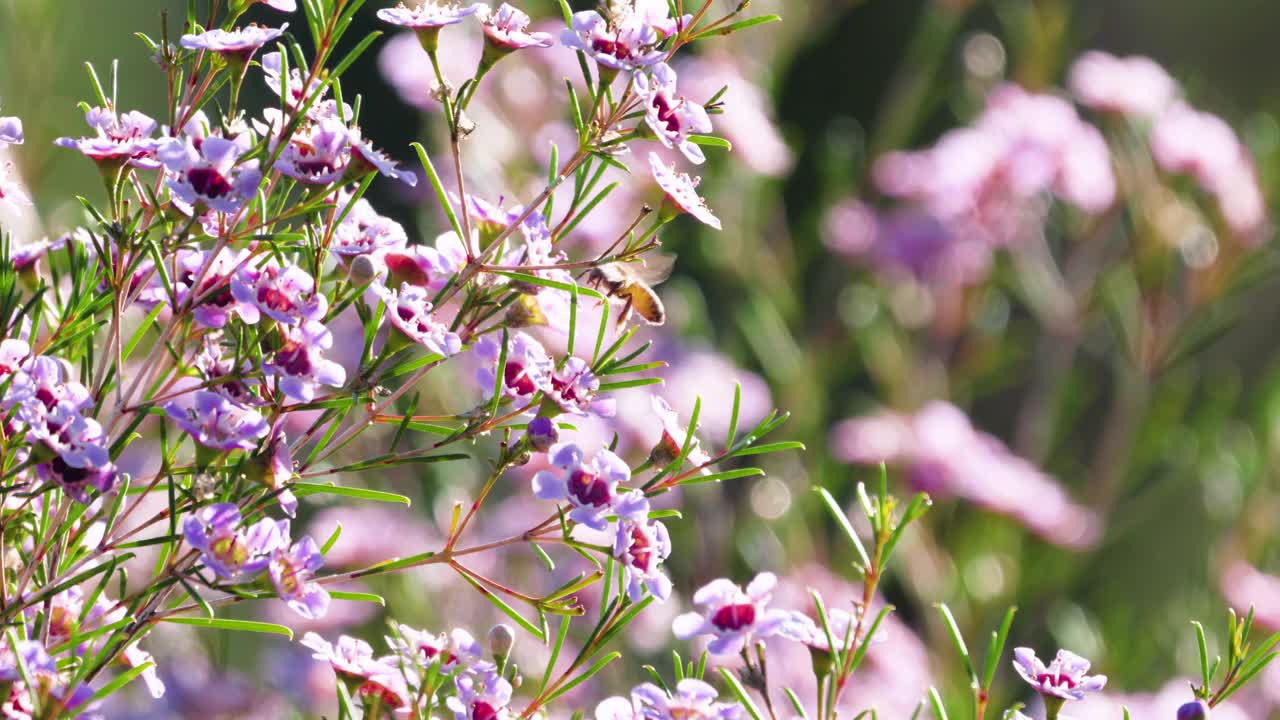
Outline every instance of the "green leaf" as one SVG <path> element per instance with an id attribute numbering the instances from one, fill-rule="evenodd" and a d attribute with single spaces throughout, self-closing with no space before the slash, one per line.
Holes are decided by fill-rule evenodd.
<path id="1" fill-rule="evenodd" d="M 1012 606 L 1007 609 L 1001 624 L 999 630 L 992 633 L 992 637 L 988 647 L 982 683 L 982 687 L 986 689 L 990 688 L 1011 628 L 1013 620 L 1017 610 L 1016 606 Z"/>
<path id="2" fill-rule="evenodd" d="M 385 607 L 385 600 L 382 596 L 372 593 L 330 590 L 329 594 L 334 599 L 361 602 L 365 602 L 374 603 Z"/>
<path id="3" fill-rule="evenodd" d="M 731 691 L 737 699 L 747 711 L 752 720 L 763 720 L 763 715 L 737 677 L 729 668 L 720 667 L 719 672 L 729 686 Z"/>
<path id="4" fill-rule="evenodd" d="M 939 694 L 935 687 L 929 687 L 929 699 L 934 711 L 936 720 L 948 720 L 948 716 Z"/>
<path id="5" fill-rule="evenodd" d="M 977 676 L 974 670 L 967 645 L 951 611 L 945 603 L 938 603 L 936 606 L 943 618 L 944 624 L 956 649 L 962 660 L 964 667 L 972 682 L 977 683 Z"/>
<path id="6" fill-rule="evenodd" d="M 85 704 L 89 705 L 104 700 L 148 670 L 156 666 L 154 661 L 147 661 L 122 673 L 100 688 Z"/>
<path id="7" fill-rule="evenodd" d="M 423 167 L 427 174 L 441 207 L 444 211 L 451 227 L 465 247 L 470 247 L 470 239 L 465 237 L 460 223 L 445 189 L 425 149 L 421 143 L 415 142 L 410 145 L 417 153 Z"/>
<path id="8" fill-rule="evenodd" d="M 281 635 L 293 640 L 293 631 L 286 626 L 265 622 L 219 618 L 172 616 L 161 618 L 163 622 L 213 629 Z"/>
<path id="9" fill-rule="evenodd" d="M 407 506 L 411 506 L 411 501 L 408 497 L 398 494 L 361 488 L 356 488 L 327 484 L 319 484 L 299 482 L 291 484 L 297 496 L 303 496 L 319 494 L 326 494 L 382 502 L 400 503 Z"/>
<path id="10" fill-rule="evenodd" d="M 781 21 L 781 17 L 775 14 L 770 14 L 747 19 L 726 26 L 714 28 L 697 34 L 694 38 L 695 40 L 718 35 L 721 36 L 729 35 L 735 32 L 752 27 Z"/>
<path id="11" fill-rule="evenodd" d="M 698 145 L 712 147 L 722 148 L 728 150 L 732 150 L 732 144 L 727 140 L 719 137 L 707 135 L 693 134 L 689 136 L 689 140 Z"/>
<path id="12" fill-rule="evenodd" d="M 467 572 L 458 573 L 498 609 L 509 617 L 541 642 L 545 643 L 547 639 L 545 632 L 540 628 L 536 626 L 494 593 L 483 586 Z"/>
<path id="13" fill-rule="evenodd" d="M 871 564 L 870 558 L 863 544 L 842 508 L 834 498 L 825 488 L 815 487 L 814 489 L 838 524 L 852 543 L 859 556 L 864 569 L 869 568 Z"/>

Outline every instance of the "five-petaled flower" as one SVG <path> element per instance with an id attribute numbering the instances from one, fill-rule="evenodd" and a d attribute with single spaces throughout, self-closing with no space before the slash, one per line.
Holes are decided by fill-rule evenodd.
<path id="1" fill-rule="evenodd" d="M 544 500 L 568 501 L 572 507 L 568 518 L 596 530 L 605 530 L 608 526 L 608 516 L 615 515 L 622 519 L 640 521 L 648 518 L 649 502 L 639 490 L 619 491 L 618 484 L 630 481 L 630 468 L 622 459 L 607 449 L 600 449 L 590 461 L 585 460 L 582 449 L 574 443 L 561 443 L 549 448 L 548 459 L 560 472 L 545 470 L 538 472 L 533 479 L 534 496 Z"/>
<path id="2" fill-rule="evenodd" d="M 457 3 L 442 4 L 435 0 L 427 0 L 421 4 L 412 8 L 406 6 L 403 2 L 392 8 L 385 8 L 378 11 L 377 17 L 384 22 L 414 30 L 418 35 L 419 40 L 425 50 L 433 54 L 438 47 L 439 33 L 443 27 L 456 24 L 475 14 L 485 7 L 481 4 L 463 6 Z"/>
<path id="3" fill-rule="evenodd" d="M 647 720 L 738 720 L 743 714 L 743 707 L 737 703 L 717 702 L 718 692 L 709 684 L 696 678 L 686 678 L 678 682 L 673 693 L 651 683 L 646 683 L 633 689 L 632 698 L 639 706 L 641 716 Z"/>
<path id="4" fill-rule="evenodd" d="M 485 56 L 481 63 L 492 63 L 509 53 L 517 50 L 535 47 L 545 48 L 553 46 L 552 35 L 544 32 L 530 32 L 528 28 L 531 20 L 527 14 L 507 3 L 504 3 L 495 11 L 484 5 L 480 10 L 483 31 L 486 39 Z"/>
<path id="5" fill-rule="evenodd" d="M 232 30 L 215 29 L 197 34 L 185 34 L 180 41 L 183 47 L 190 50 L 200 50 L 217 53 L 223 57 L 243 64 L 249 61 L 260 48 L 280 37 L 288 27 L 287 23 L 278 28 L 271 28 L 252 25 Z"/>
<path id="6" fill-rule="evenodd" d="M 700 164 L 705 161 L 705 155 L 699 146 L 691 140 L 690 135 L 710 133 L 712 129 L 710 117 L 704 107 L 678 94 L 676 73 L 667 63 L 657 63 L 648 74 L 638 72 L 634 81 L 637 94 L 645 100 L 646 123 L 661 143 L 668 148 L 678 149 L 691 163 Z"/>
<path id="7" fill-rule="evenodd" d="M 461 339 L 444 324 L 436 320 L 425 288 L 404 283 L 398 291 L 383 288 L 379 295 L 385 304 L 388 318 L 395 329 L 414 342 L 441 356 L 447 357 L 457 354 L 461 348 Z"/>
<path id="8" fill-rule="evenodd" d="M 233 503 L 219 503 L 202 508 L 186 518 L 183 524 L 183 536 L 189 545 L 200 552 L 203 563 L 220 578 L 233 582 L 243 582 L 251 579 L 267 568 L 273 554 L 283 543 L 287 543 L 287 521 L 278 522 L 265 517 L 247 528 L 241 528 L 241 510 Z"/>
<path id="9" fill-rule="evenodd" d="M 653 178 L 666 195 L 662 211 L 664 216 L 669 218 L 682 213 L 687 213 L 703 223 L 717 230 L 721 229 L 721 222 L 708 207 L 697 191 L 698 182 L 687 174 L 679 172 L 673 167 L 668 165 L 655 153 L 651 153 L 649 159 Z"/>
<path id="10" fill-rule="evenodd" d="M 570 28 L 566 28 L 561 35 L 561 44 L 584 53 L 595 60 L 603 69 L 615 72 L 638 70 L 662 61 L 666 53 L 656 47 L 664 37 L 640 15 L 624 14 L 611 22 L 595 11 L 579 11 L 572 16 Z"/>
<path id="11" fill-rule="evenodd" d="M 197 390 L 194 395 L 194 403 L 188 407 L 171 400 L 165 407 L 166 414 L 172 419 L 200 445 L 217 450 L 253 449 L 269 432 L 268 422 L 256 410 L 234 403 L 221 394 L 206 390 Z"/>
<path id="12" fill-rule="evenodd" d="M 279 379 L 280 389 L 286 396 L 300 402 L 309 402 L 314 399 L 317 386 L 342 387 L 346 381 L 346 372 L 343 366 L 322 356 L 333 344 L 333 335 L 323 323 L 310 320 L 284 330 L 284 343 L 270 361 L 264 364 L 263 371 L 267 376 L 274 376 Z"/>
<path id="13" fill-rule="evenodd" d="M 712 655 L 734 655 L 757 640 L 777 635 L 798 641 L 804 641 L 805 622 L 798 613 L 767 607 L 777 578 L 771 573 L 760 573 L 744 590 L 728 579 L 717 579 L 698 590 L 693 597 L 693 603 L 699 607 L 699 611 L 680 615 L 673 621 L 673 632 L 678 638 L 687 640 L 702 635 L 712 635 L 716 638 L 709 643 L 708 650 Z"/>
<path id="14" fill-rule="evenodd" d="M 176 204 L 187 213 L 201 214 L 208 210 L 226 213 L 234 213 L 255 196 L 262 177 L 257 159 L 241 160 L 248 148 L 241 143 L 216 136 L 203 139 L 198 148 L 191 139 L 171 138 L 160 145 L 157 154 L 169 173 L 168 184 Z"/>
<path id="15" fill-rule="evenodd" d="M 624 519 L 618 523 L 613 548 L 613 555 L 623 564 L 627 593 L 633 602 L 639 602 L 647 590 L 658 602 L 665 602 L 671 594 L 672 582 L 660 569 L 660 565 L 671 554 L 672 546 L 668 531 L 662 521 L 645 519 L 640 520 Z"/>
<path id="16" fill-rule="evenodd" d="M 1108 680 L 1105 675 L 1086 675 L 1091 666 L 1088 660 L 1069 651 L 1060 649 L 1054 659 L 1047 665 L 1042 662 L 1032 648 L 1020 647 L 1015 649 L 1013 664 L 1020 676 L 1048 701 L 1051 698 L 1076 701 L 1083 700 L 1088 693 L 1101 691 Z"/>
<path id="17" fill-rule="evenodd" d="M 100 165 L 117 166 L 126 163 L 144 169 L 156 169 L 161 165 L 155 158 L 158 142 L 152 137 L 157 127 L 157 121 L 135 110 L 119 116 L 114 109 L 95 107 L 86 112 L 85 121 L 95 132 L 94 136 L 79 138 L 62 137 L 55 140 L 56 145 L 77 150 Z"/>
<path id="18" fill-rule="evenodd" d="M 306 619 L 315 619 L 325 616 L 330 603 L 330 595 L 323 587 L 314 581 L 314 574 L 325 562 L 316 541 L 308 535 L 291 546 L 287 546 L 287 539 L 273 552 L 268 568 L 272 583 L 278 595 L 296 613 Z M 287 537 L 288 521 L 282 520 L 283 535 Z"/>

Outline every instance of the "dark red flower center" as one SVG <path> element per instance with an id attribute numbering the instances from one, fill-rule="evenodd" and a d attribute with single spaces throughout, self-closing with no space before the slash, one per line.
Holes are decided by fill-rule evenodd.
<path id="1" fill-rule="evenodd" d="M 753 604 L 742 603 L 723 606 L 715 612 L 711 619 L 712 624 L 723 631 L 739 631 L 754 624 L 756 617 L 756 610 Z"/>
<path id="2" fill-rule="evenodd" d="M 219 172 L 213 168 L 193 168 L 187 172 L 188 179 L 196 193 L 206 198 L 220 198 L 232 192 L 232 184 Z"/>
<path id="3" fill-rule="evenodd" d="M 483 701 L 478 701 L 473 704 L 472 713 L 472 720 L 496 720 L 499 711 L 490 704 Z"/>
<path id="4" fill-rule="evenodd" d="M 577 469 L 571 473 L 567 483 L 569 493 L 583 505 L 589 505 L 599 507 L 607 506 L 612 498 L 612 493 L 607 482 L 598 476 L 583 469 Z"/>
<path id="5" fill-rule="evenodd" d="M 505 384 L 519 395 L 530 395 L 538 389 L 536 384 L 524 365 L 518 362 L 514 362 L 508 359 L 504 369 L 504 376 Z"/>
<path id="6" fill-rule="evenodd" d="M 1076 684 L 1072 678 L 1062 673 L 1046 673 L 1039 674 L 1036 679 L 1038 683 L 1055 687 L 1065 687 L 1069 689 L 1074 688 Z"/>

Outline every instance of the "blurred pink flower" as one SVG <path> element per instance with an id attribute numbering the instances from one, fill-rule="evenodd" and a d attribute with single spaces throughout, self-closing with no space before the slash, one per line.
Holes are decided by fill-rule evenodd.
<path id="1" fill-rule="evenodd" d="M 993 512 L 1008 515 L 1053 544 L 1079 549 L 1091 546 L 1100 536 L 1099 520 L 1091 511 L 1074 503 L 1068 494 L 1049 476 L 1013 454 L 997 438 L 975 429 L 963 411 L 948 403 L 935 400 L 913 415 L 883 412 L 867 417 L 846 420 L 833 427 L 830 440 L 833 454 L 841 461 L 859 464 L 888 463 L 902 467 L 913 486 L 936 496 L 958 496 Z"/>
<path id="2" fill-rule="evenodd" d="M 1192 176 L 1206 192 L 1213 195 L 1224 220 L 1232 233 L 1250 245 L 1263 241 L 1267 222 L 1266 204 L 1249 151 L 1227 123 L 1213 114 L 1198 111 L 1184 103 L 1179 102 L 1172 105 L 1155 119 L 1150 135 L 1151 152 L 1158 166 L 1165 172 Z"/>
<path id="3" fill-rule="evenodd" d="M 957 234 L 977 234 L 995 247 L 1017 242 L 1027 230 L 1043 221 L 1042 197 L 1054 195 L 1092 215 L 1106 211 L 1114 203 L 1117 189 L 1108 148 L 1099 130 L 1081 119 L 1072 105 L 1058 96 L 1030 93 L 1015 85 L 1004 85 L 988 96 L 986 107 L 972 125 L 947 132 L 933 147 L 920 151 L 887 153 L 877 161 L 872 174 L 883 193 L 917 202 Z"/>
<path id="4" fill-rule="evenodd" d="M 1084 54 L 1074 62 L 1069 72 L 1068 86 L 1079 103 L 1094 110 L 1146 117 L 1155 116 L 1167 108 L 1177 98 L 1179 91 L 1177 83 L 1158 63 L 1144 56 L 1117 57 L 1103 51 L 1091 51 Z"/>

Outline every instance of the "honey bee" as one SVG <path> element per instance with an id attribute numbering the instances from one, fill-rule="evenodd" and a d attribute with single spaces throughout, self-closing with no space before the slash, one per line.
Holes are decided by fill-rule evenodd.
<path id="1" fill-rule="evenodd" d="M 665 281 L 671 274 L 675 260 L 675 255 L 655 255 L 650 257 L 650 261 L 608 263 L 591 269 L 586 276 L 586 284 L 598 290 L 609 297 L 621 299 L 624 304 L 617 321 L 620 326 L 629 319 L 633 311 L 649 324 L 657 326 L 664 324 L 666 319 L 666 311 L 653 286 Z"/>

